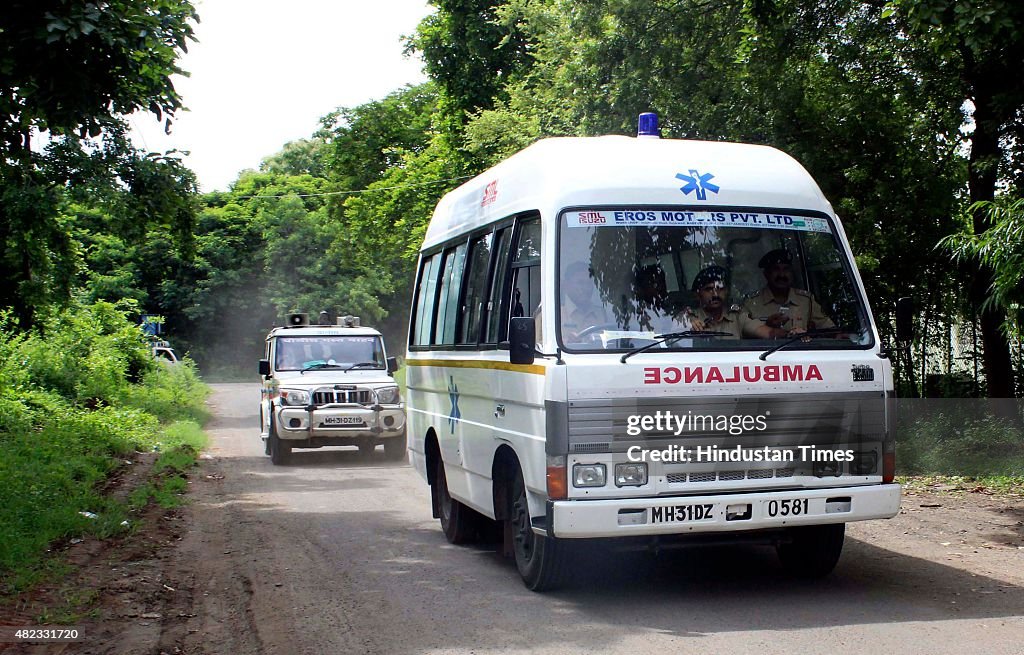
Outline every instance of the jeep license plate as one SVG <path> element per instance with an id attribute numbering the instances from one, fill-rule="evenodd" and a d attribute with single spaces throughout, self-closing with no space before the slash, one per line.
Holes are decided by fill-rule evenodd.
<path id="1" fill-rule="evenodd" d="M 363 421 L 360 417 L 338 416 L 329 416 L 324 418 L 323 423 L 325 425 L 363 425 Z"/>

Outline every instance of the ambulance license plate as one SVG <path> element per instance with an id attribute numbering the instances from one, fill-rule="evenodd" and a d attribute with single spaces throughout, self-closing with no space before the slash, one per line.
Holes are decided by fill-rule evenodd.
<path id="1" fill-rule="evenodd" d="M 652 524 L 661 523 L 673 523 L 707 521 L 713 519 L 714 511 L 714 504 L 695 504 L 693 505 L 681 505 L 650 508 L 650 519 Z"/>

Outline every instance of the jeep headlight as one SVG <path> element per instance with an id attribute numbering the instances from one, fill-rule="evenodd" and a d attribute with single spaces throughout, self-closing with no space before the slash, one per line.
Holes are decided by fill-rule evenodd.
<path id="1" fill-rule="evenodd" d="M 309 391 L 294 389 L 280 389 L 280 395 L 282 404 L 288 406 L 306 405 L 309 404 L 310 396 Z"/>
<path id="2" fill-rule="evenodd" d="M 400 399 L 399 388 L 395 386 L 386 387 L 380 388 L 376 390 L 378 402 L 380 404 L 400 404 Z"/>

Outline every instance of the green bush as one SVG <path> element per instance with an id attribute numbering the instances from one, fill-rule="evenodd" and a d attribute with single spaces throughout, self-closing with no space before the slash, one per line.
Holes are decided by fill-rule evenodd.
<path id="1" fill-rule="evenodd" d="M 55 392 L 74 402 L 95 406 L 114 403 L 135 379 L 158 366 L 151 359 L 148 346 L 139 329 L 127 319 L 125 311 L 110 303 L 100 302 L 93 305 L 75 305 L 47 321 L 40 334 L 8 336 L 6 348 L 0 349 L 0 355 L 6 358 L 2 371 L 14 374 L 3 383 L 8 387 L 42 389 Z"/>
<path id="2" fill-rule="evenodd" d="M 121 400 L 123 404 L 138 408 L 156 416 L 163 421 L 191 420 L 203 424 L 209 417 L 204 404 L 210 390 L 199 378 L 195 365 L 190 360 L 185 360 L 175 365 L 161 365 L 145 373 L 141 384 L 127 386 L 121 393 Z"/>
<path id="3" fill-rule="evenodd" d="M 1024 475 L 1024 432 L 1013 419 L 984 415 L 971 417 L 958 413 L 935 413 L 902 421 L 897 440 L 897 466 L 901 474 L 919 475 L 926 474 L 949 475 Z"/>
<path id="4" fill-rule="evenodd" d="M 147 340 L 127 316 L 127 308 L 100 301 L 92 305 L 77 304 L 47 320 L 38 333 L 18 333 L 8 315 L 0 313 L 0 477 L 0 577 L 6 581 L 0 591 L 12 592 L 33 581 L 35 573 L 48 567 L 43 556 L 52 542 L 87 533 L 103 537 L 125 529 L 126 507 L 102 495 L 102 485 L 125 457 L 136 451 L 174 451 L 176 468 L 185 466 L 179 460 L 206 444 L 199 425 L 208 417 L 203 403 L 208 393 L 191 362 L 166 367 L 153 361 Z M 160 498 L 173 496 L 183 490 L 184 480 L 165 483 Z"/>

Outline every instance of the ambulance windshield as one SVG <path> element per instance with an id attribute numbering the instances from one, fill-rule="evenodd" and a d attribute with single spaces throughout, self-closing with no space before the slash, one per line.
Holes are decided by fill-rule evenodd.
<path id="1" fill-rule="evenodd" d="M 559 262 L 559 344 L 568 351 L 626 351 L 655 341 L 656 335 L 678 332 L 692 333 L 656 346 L 660 348 L 725 350 L 730 349 L 763 349 L 806 331 L 808 338 L 786 348 L 863 348 L 873 343 L 864 308 L 851 278 L 849 263 L 828 218 L 760 211 L 700 211 L 675 208 L 627 210 L 596 208 L 563 212 L 560 219 Z"/>

